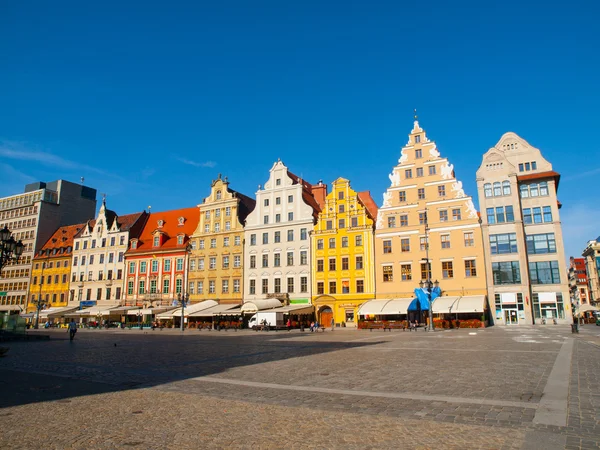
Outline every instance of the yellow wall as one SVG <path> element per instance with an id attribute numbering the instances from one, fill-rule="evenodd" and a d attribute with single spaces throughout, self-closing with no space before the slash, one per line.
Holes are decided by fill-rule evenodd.
<path id="1" fill-rule="evenodd" d="M 238 218 L 239 199 L 227 190 L 228 183 L 219 178 L 212 183 L 210 195 L 200 207 L 200 221 L 197 229 L 191 237 L 191 241 L 195 249 L 191 251 L 188 278 L 188 284 L 194 283 L 194 294 L 190 294 L 190 301 L 197 302 L 210 299 L 225 303 L 237 304 L 242 302 L 243 294 L 243 247 L 244 229 Z M 210 269 L 210 258 L 216 258 L 216 269 Z M 223 292 L 223 280 L 228 280 L 228 292 Z M 210 281 L 215 281 L 215 293 L 210 293 Z M 203 294 L 198 294 L 198 282 L 203 282 Z M 229 257 L 229 268 L 224 268 L 224 257 Z M 239 292 L 235 291 L 235 280 L 239 280 Z M 211 239 L 216 239 L 216 248 L 211 248 Z M 239 257 L 239 268 L 235 267 L 235 257 Z M 225 238 L 229 238 L 229 246 L 224 246 Z M 204 261 L 204 269 L 199 268 L 201 259 Z M 220 231 L 215 231 L 215 226 L 218 222 Z M 226 229 L 226 222 L 229 222 L 230 230 Z M 239 238 L 239 244 L 235 245 L 236 237 Z M 208 224 L 209 231 L 204 230 Z M 230 215 L 226 214 L 229 207 Z M 216 211 L 220 211 L 217 218 Z M 201 247 L 204 240 L 204 248 Z"/>
<path id="2" fill-rule="evenodd" d="M 71 257 L 40 257 L 34 259 L 29 292 L 29 301 L 27 311 L 32 312 L 36 311 L 36 305 L 33 300 L 37 301 L 41 296 L 43 303 L 50 307 L 60 307 L 67 306 L 69 299 L 69 294 L 71 263 Z M 43 283 L 40 282 L 43 275 Z"/>
<path id="3" fill-rule="evenodd" d="M 311 239 L 312 251 L 312 271 L 313 295 L 312 299 L 319 321 L 321 309 L 328 307 L 332 309 L 335 322 L 352 326 L 356 324 L 358 307 L 366 301 L 374 298 L 375 286 L 373 268 L 373 220 L 368 217 L 366 210 L 359 200 L 356 192 L 351 188 L 348 180 L 339 177 L 332 185 L 332 189 L 326 198 L 326 204 L 319 216 Z M 362 257 L 363 263 L 362 269 L 356 269 L 356 257 Z M 357 292 L 357 284 L 359 280 L 363 282 L 364 292 Z M 353 312 L 354 320 L 346 322 L 346 312 Z M 329 270 L 329 259 L 335 259 L 335 270 Z M 348 258 L 348 269 L 344 270 L 342 264 L 342 258 Z M 330 289 L 330 282 L 335 282 L 336 292 L 332 293 Z M 335 248 L 329 248 L 329 239 L 335 239 Z M 349 242 L 347 247 L 342 246 L 344 237 Z M 352 218 L 356 218 L 358 226 L 352 226 Z M 362 245 L 357 245 L 357 235 L 362 239 Z M 349 292 L 343 293 L 344 284 L 348 286 Z M 319 261 L 323 262 L 323 270 L 319 271 Z M 344 221 L 343 227 L 340 227 L 340 220 Z M 327 230 L 329 221 L 332 229 Z"/>

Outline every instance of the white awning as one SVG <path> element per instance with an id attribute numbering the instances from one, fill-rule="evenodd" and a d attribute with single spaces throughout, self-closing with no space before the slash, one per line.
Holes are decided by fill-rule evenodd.
<path id="1" fill-rule="evenodd" d="M 218 305 L 217 301 L 211 300 L 206 300 L 201 302 L 189 305 L 184 308 L 184 317 L 189 317 L 190 314 L 204 310 L 212 307 Z M 162 319 L 171 319 L 175 317 L 181 317 L 182 312 L 182 308 L 180 307 L 174 310 L 158 315 L 157 318 Z"/>
<path id="2" fill-rule="evenodd" d="M 166 307 L 162 307 L 146 308 L 142 309 L 129 307 L 126 314 L 129 315 L 134 315 L 134 316 L 140 313 L 143 315 L 153 315 L 167 311 L 172 311 L 176 308 L 170 307 L 172 306 L 168 306 Z"/>
<path id="3" fill-rule="evenodd" d="M 582 304 L 578 309 L 577 313 L 581 314 L 582 313 L 593 311 L 597 311 L 600 310 L 596 307 L 588 304 Z"/>
<path id="4" fill-rule="evenodd" d="M 67 317 L 74 317 L 91 316 L 95 316 L 99 314 L 102 314 L 102 312 L 112 308 L 114 308 L 114 306 L 94 306 L 96 307 L 92 307 L 72 312 L 73 313 L 66 314 Z"/>
<path id="5" fill-rule="evenodd" d="M 485 309 L 485 296 L 481 295 L 475 296 L 466 296 L 460 297 L 454 305 L 452 309 L 452 313 L 483 313 Z"/>
<path id="6" fill-rule="evenodd" d="M 282 306 L 282 304 L 279 300 L 272 298 L 274 299 L 265 299 L 248 301 L 244 303 L 241 307 L 242 312 L 249 313 L 255 312 L 263 310 L 272 309 L 277 308 Z"/>
<path id="7" fill-rule="evenodd" d="M 455 312 L 454 307 L 456 302 L 459 297 L 455 296 L 443 296 L 437 298 L 433 300 L 433 308 L 432 313 L 437 314 L 445 314 Z"/>
<path id="8" fill-rule="evenodd" d="M 68 307 L 51 308 L 45 311 L 41 311 L 40 314 L 40 318 L 44 317 L 45 318 L 56 318 L 61 317 L 78 309 L 78 306 L 72 306 Z M 41 314 L 45 313 L 45 315 Z"/>
<path id="9" fill-rule="evenodd" d="M 213 313 L 213 316 L 241 316 L 243 313 L 240 307 L 237 307 L 233 309 L 224 310 L 226 311 L 217 312 Z"/>
<path id="10" fill-rule="evenodd" d="M 407 314 L 408 307 L 413 300 L 413 298 L 400 298 L 396 299 L 370 300 L 360 305 L 357 315 L 361 316 L 372 315 L 400 315 Z"/>
<path id="11" fill-rule="evenodd" d="M 284 306 L 280 308 L 277 308 L 273 311 L 281 312 L 285 314 L 293 314 L 291 315 L 300 314 L 309 314 L 314 312 L 314 308 L 312 305 L 300 304 L 296 304 L 294 305 Z"/>
<path id="12" fill-rule="evenodd" d="M 212 317 L 214 313 L 215 315 L 219 315 L 219 313 L 225 313 L 230 310 L 239 306 L 235 304 L 218 304 L 218 305 L 190 314 L 189 317 Z"/>
<path id="13" fill-rule="evenodd" d="M 128 311 L 134 309 L 141 309 L 138 307 L 126 306 L 123 306 L 119 307 L 115 307 L 108 310 L 102 312 L 102 315 L 106 315 L 106 316 L 115 314 L 116 315 L 123 315 L 127 314 Z"/>

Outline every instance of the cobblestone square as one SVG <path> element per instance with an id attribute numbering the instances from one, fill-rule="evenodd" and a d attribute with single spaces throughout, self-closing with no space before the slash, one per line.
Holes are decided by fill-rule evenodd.
<path id="1" fill-rule="evenodd" d="M 297 332 L 235 332 L 159 330 L 81 330 L 72 343 L 64 331 L 50 331 L 51 341 L 10 343 L 8 355 L 0 360 L 2 448 L 409 448 L 598 448 L 600 444 L 600 328 L 588 325 L 576 336 L 564 325 L 427 332 L 373 332 L 343 329 L 323 333 Z"/>

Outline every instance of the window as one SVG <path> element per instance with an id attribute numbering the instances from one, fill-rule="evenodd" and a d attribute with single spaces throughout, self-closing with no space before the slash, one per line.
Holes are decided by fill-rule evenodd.
<path id="1" fill-rule="evenodd" d="M 226 207 L 225 210 L 225 215 L 227 216 L 231 216 L 231 207 Z"/>
<path id="2" fill-rule="evenodd" d="M 199 260 L 198 258 L 198 270 L 204 270 L 205 268 L 205 262 L 204 258 L 200 258 Z"/>
<path id="3" fill-rule="evenodd" d="M 213 249 L 217 247 L 217 242 L 216 238 L 212 238 L 210 241 L 210 248 L 214 248 Z"/>
<path id="4" fill-rule="evenodd" d="M 176 271 L 182 271 L 183 269 L 183 258 L 177 258 L 176 261 Z"/>
<path id="5" fill-rule="evenodd" d="M 419 212 L 419 224 L 422 225 L 426 224 L 427 222 L 427 215 L 425 212 L 421 212 L 420 214 Z"/>
<path id="6" fill-rule="evenodd" d="M 276 205 L 281 205 L 281 197 L 276 197 Z"/>
<path id="7" fill-rule="evenodd" d="M 548 187 L 548 183 L 546 182 L 541 182 L 539 185 L 539 195 L 542 196 L 548 196 L 549 194 Z"/>
<path id="8" fill-rule="evenodd" d="M 212 270 L 216 269 L 216 257 L 210 257 L 209 260 L 209 269 L 213 269 Z"/>
<path id="9" fill-rule="evenodd" d="M 421 263 L 421 279 L 423 280 L 427 280 L 431 279 L 431 263 Z"/>
<path id="10" fill-rule="evenodd" d="M 75 250 L 79 250 L 79 241 L 76 241 L 75 244 Z"/>
<path id="11" fill-rule="evenodd" d="M 359 293 L 364 293 L 364 280 L 356 280 L 356 292 Z"/>
<path id="12" fill-rule="evenodd" d="M 506 234 L 502 234 L 490 235 L 489 238 L 490 242 L 491 254 L 504 254 L 517 253 L 517 244 L 516 233 L 510 233 Z"/>
<path id="13" fill-rule="evenodd" d="M 210 224 L 206 223 L 208 224 L 205 224 L 204 228 L 204 232 L 207 233 L 211 232 L 210 231 Z"/>
<path id="14" fill-rule="evenodd" d="M 268 215 L 264 215 L 263 218 L 263 224 L 268 224 L 269 222 L 269 217 Z"/>
<path id="15" fill-rule="evenodd" d="M 410 252 L 410 238 L 402 238 L 401 241 L 401 252 Z"/>
<path id="16" fill-rule="evenodd" d="M 154 236 L 153 241 L 153 245 L 154 247 L 158 247 L 160 244 L 160 236 Z"/>
<path id="17" fill-rule="evenodd" d="M 293 195 L 288 195 L 288 203 L 293 203 L 294 198 Z"/>
<path id="18" fill-rule="evenodd" d="M 290 266 L 294 265 L 294 261 L 293 252 L 287 252 L 287 265 Z"/>
<path id="19" fill-rule="evenodd" d="M 195 287 L 196 283 L 192 281 L 192 282 L 189 283 L 188 291 L 190 294 L 194 294 L 195 292 Z"/>
<path id="20" fill-rule="evenodd" d="M 225 247 L 229 247 L 230 243 L 230 238 L 228 237 L 224 237 L 223 242 L 223 246 Z"/>
<path id="21" fill-rule="evenodd" d="M 206 211 L 205 212 L 205 219 L 210 219 L 210 214 L 212 213 L 208 210 Z"/>
<path id="22" fill-rule="evenodd" d="M 493 184 L 493 188 L 494 196 L 501 196 L 502 194 L 501 183 L 499 182 L 494 182 Z"/>
<path id="23" fill-rule="evenodd" d="M 199 249 L 205 249 L 205 242 L 204 240 L 200 240 L 199 243 Z"/>
<path id="24" fill-rule="evenodd" d="M 281 185 L 281 179 L 279 178 L 277 179 L 276 180 L 276 185 L 279 186 Z"/>
<path id="25" fill-rule="evenodd" d="M 343 248 L 347 248 L 348 246 L 348 237 L 344 236 L 341 240 L 341 247 Z"/>
<path id="26" fill-rule="evenodd" d="M 406 192 L 404 191 L 399 191 L 399 201 L 402 202 L 406 202 Z"/>
<path id="27" fill-rule="evenodd" d="M 216 285 L 215 280 L 209 280 L 209 294 L 215 294 L 216 292 Z"/>
<path id="28" fill-rule="evenodd" d="M 543 209 L 543 219 L 544 223 L 548 223 L 552 222 L 552 216 L 551 207 L 549 206 L 544 206 Z"/>
<path id="29" fill-rule="evenodd" d="M 81 258 L 81 265 L 84 266 L 85 266 L 86 262 L 86 257 L 84 254 Z M 90 258 L 92 262 L 90 263 L 93 264 L 93 254 Z"/>
<path id="30" fill-rule="evenodd" d="M 94 238 L 91 242 L 91 247 L 92 249 L 96 248 L 96 241 Z"/>
<path id="31" fill-rule="evenodd" d="M 141 263 L 140 261 L 140 273 L 146 273 L 147 266 L 147 262 L 146 261 L 142 261 Z"/>
<path id="32" fill-rule="evenodd" d="M 275 216 L 275 221 L 276 223 L 280 223 L 281 221 L 281 214 L 277 213 Z"/>
<path id="33" fill-rule="evenodd" d="M 338 227 L 341 229 L 345 228 L 345 219 L 339 219 L 339 223 Z"/>
<path id="34" fill-rule="evenodd" d="M 532 161 L 531 164 L 531 168 L 532 170 L 536 170 L 537 168 L 537 163 L 536 161 Z"/>
<path id="35" fill-rule="evenodd" d="M 508 205 L 508 206 L 492 208 L 487 208 L 486 211 L 487 219 L 489 224 L 502 223 L 509 223 L 514 222 L 514 214 L 512 205 Z"/>
<path id="36" fill-rule="evenodd" d="M 222 265 L 223 269 L 228 269 L 229 267 L 229 256 L 223 256 L 222 259 Z"/>
<path id="37" fill-rule="evenodd" d="M 262 241 L 263 245 L 268 244 L 268 233 L 263 233 L 262 236 Z"/>
<path id="38" fill-rule="evenodd" d="M 446 279 L 450 279 L 453 278 L 453 263 L 450 261 L 443 261 L 442 264 L 442 277 Z"/>
<path id="39" fill-rule="evenodd" d="M 383 281 L 386 282 L 392 282 L 393 280 L 393 266 L 391 265 L 384 265 L 383 268 Z"/>
<path id="40" fill-rule="evenodd" d="M 131 274 L 135 274 L 135 262 L 130 262 L 129 265 L 129 269 L 128 273 Z"/>
<path id="41" fill-rule="evenodd" d="M 124 254 L 123 252 L 119 252 L 118 258 L 118 262 L 120 263 L 123 262 L 124 258 Z"/>
<path id="42" fill-rule="evenodd" d="M 527 162 L 525 164 L 525 171 L 530 171 L 530 164 L 531 163 Z"/>
<path id="43" fill-rule="evenodd" d="M 251 234 L 250 237 L 250 245 L 252 246 L 256 245 L 256 234 Z"/>
<path id="44" fill-rule="evenodd" d="M 383 243 L 383 253 L 386 254 L 392 253 L 392 241 L 390 240 L 384 240 Z"/>
<path id="45" fill-rule="evenodd" d="M 304 276 L 302 277 L 300 277 L 300 291 L 301 293 L 305 293 L 308 292 L 308 278 Z"/>
<path id="46" fill-rule="evenodd" d="M 345 206 L 344 204 L 340 204 L 338 207 L 338 212 L 340 213 L 344 213 L 345 211 Z"/>
<path id="47" fill-rule="evenodd" d="M 268 255 L 264 254 L 266 255 L 262 255 L 262 267 L 264 268 L 268 267 Z"/>
<path id="48" fill-rule="evenodd" d="M 496 262 L 492 263 L 493 280 L 495 285 L 510 284 L 521 284 L 519 261 L 513 261 L 511 262 Z"/>
<path id="49" fill-rule="evenodd" d="M 345 294 L 349 293 L 350 291 L 349 284 L 350 284 L 349 280 L 343 280 L 342 283 L 342 293 Z"/>
<path id="50" fill-rule="evenodd" d="M 435 175 L 436 173 L 436 169 L 435 165 L 430 165 L 429 168 L 429 175 Z"/>
<path id="51" fill-rule="evenodd" d="M 104 264 L 105 259 L 105 255 L 104 254 L 100 254 L 99 257 L 99 262 L 100 264 Z M 92 263 L 91 256 L 90 258 L 90 264 Z"/>
<path id="52" fill-rule="evenodd" d="M 388 216 L 388 228 L 395 228 L 396 226 L 396 220 L 395 216 Z"/>
<path id="53" fill-rule="evenodd" d="M 171 261 L 170 259 L 166 259 L 165 261 L 164 259 L 164 271 L 166 272 L 170 272 L 171 268 Z"/>
<path id="54" fill-rule="evenodd" d="M 416 176 L 419 177 L 423 177 L 424 173 L 424 172 L 423 168 L 417 168 L 416 171 Z"/>
<path id="55" fill-rule="evenodd" d="M 230 231 L 231 229 L 231 223 L 230 221 L 226 221 L 225 224 L 225 229 L 226 231 Z"/>
<path id="56" fill-rule="evenodd" d="M 338 200 L 343 200 L 344 198 L 344 193 L 343 191 L 339 191 L 338 194 Z"/>
<path id="57" fill-rule="evenodd" d="M 318 259 L 317 262 L 317 272 L 323 272 L 324 270 L 324 261 L 322 259 Z"/>
<path id="58" fill-rule="evenodd" d="M 269 206 L 269 199 L 264 199 L 264 202 L 263 203 L 265 207 Z"/>
<path id="59" fill-rule="evenodd" d="M 523 223 L 526 224 L 532 224 L 532 219 L 531 208 L 523 208 Z"/>
<path id="60" fill-rule="evenodd" d="M 511 194 L 511 190 L 510 183 L 508 180 L 506 180 L 502 182 L 502 192 L 504 196 L 509 195 Z"/>
<path id="61" fill-rule="evenodd" d="M 542 209 L 539 207 L 534 207 L 533 210 L 533 220 L 534 224 L 537 224 L 542 223 Z"/>
<path id="62" fill-rule="evenodd" d="M 428 246 L 428 238 L 426 237 L 420 237 L 420 250 L 423 251 L 427 250 Z"/>
<path id="63" fill-rule="evenodd" d="M 328 244 L 328 248 L 332 249 L 336 248 L 336 239 L 334 238 L 329 238 Z"/>
<path id="64" fill-rule="evenodd" d="M 241 237 L 239 236 L 235 236 L 234 239 L 234 245 L 237 246 L 241 245 Z"/>
<path id="65" fill-rule="evenodd" d="M 358 235 L 356 236 L 355 237 L 355 246 L 359 247 L 363 245 L 362 242 L 362 235 Z"/>
<path id="66" fill-rule="evenodd" d="M 300 264 L 303 265 L 308 265 L 307 252 L 306 250 L 302 250 L 301 252 L 300 250 Z"/>
<path id="67" fill-rule="evenodd" d="M 267 294 L 268 292 L 268 279 L 262 279 L 262 294 Z"/>
<path id="68" fill-rule="evenodd" d="M 477 275 L 476 268 L 476 260 L 466 260 L 464 261 L 465 269 L 465 276 L 468 277 L 474 277 Z"/>
<path id="69" fill-rule="evenodd" d="M 241 284 L 239 279 L 234 279 L 233 282 L 233 292 L 235 293 L 239 293 L 240 291 L 240 286 Z"/>
<path id="70" fill-rule="evenodd" d="M 336 286 L 337 286 L 336 281 L 330 281 L 329 284 L 329 293 L 332 294 L 336 294 L 337 291 Z"/>
<path id="71" fill-rule="evenodd" d="M 411 179 L 412 177 L 412 169 L 406 169 L 405 172 L 405 178 L 407 179 Z"/>
<path id="72" fill-rule="evenodd" d="M 493 195 L 492 191 L 492 187 L 491 183 L 487 183 L 485 184 L 484 185 L 484 194 L 486 198 L 492 197 Z"/>
<path id="73" fill-rule="evenodd" d="M 163 294 L 168 294 L 169 292 L 170 285 L 170 281 L 167 277 L 167 279 L 163 279 Z M 202 284 L 202 282 L 199 282 L 198 285 L 198 294 L 199 294 L 203 293 Z"/>
<path id="74" fill-rule="evenodd" d="M 216 192 L 216 199 L 219 200 L 222 198 L 222 193 L 220 190 Z"/>
<path id="75" fill-rule="evenodd" d="M 222 279 L 222 293 L 224 294 L 228 294 L 229 292 L 229 281 L 228 279 L 224 279 L 223 281 Z"/>
<path id="76" fill-rule="evenodd" d="M 452 209 L 452 220 L 454 221 L 461 220 L 461 210 L 459 209 Z"/>
<path id="77" fill-rule="evenodd" d="M 425 199 L 425 189 L 423 188 L 419 188 L 418 191 L 418 199 L 421 200 Z"/>
<path id="78" fill-rule="evenodd" d="M 238 268 L 241 267 L 241 256 L 239 255 L 234 255 L 234 268 Z"/>
<path id="79" fill-rule="evenodd" d="M 287 241 L 289 242 L 294 241 L 294 230 L 292 229 L 287 231 Z"/>
<path id="80" fill-rule="evenodd" d="M 352 217 L 351 220 L 351 226 L 354 227 L 358 227 L 358 218 L 356 217 Z"/>
<path id="81" fill-rule="evenodd" d="M 300 231 L 300 240 L 307 240 L 307 229 L 305 228 L 301 228 Z"/>
<path id="82" fill-rule="evenodd" d="M 560 284 L 560 279 L 559 266 L 558 261 L 547 261 L 545 262 L 530 262 L 529 267 L 530 275 L 532 284 Z"/>
<path id="83" fill-rule="evenodd" d="M 349 258 L 347 257 L 342 257 L 342 270 L 349 270 Z"/>
<path id="84" fill-rule="evenodd" d="M 326 230 L 332 230 L 333 228 L 333 222 L 332 220 L 328 220 L 326 223 Z"/>
<path id="85" fill-rule="evenodd" d="M 76 255 L 73 260 L 73 266 L 77 266 L 78 261 L 78 257 Z M 36 265 L 36 270 L 37 268 L 37 263 Z"/>
<path id="86" fill-rule="evenodd" d="M 405 227 L 408 226 L 408 215 L 400 215 L 400 225 L 401 227 Z"/>
<path id="87" fill-rule="evenodd" d="M 256 293 L 256 280 L 252 279 L 251 278 L 249 285 L 249 293 L 253 295 Z"/>
<path id="88" fill-rule="evenodd" d="M 336 258 L 329 258 L 329 270 L 331 271 L 335 271 L 336 269 Z"/>
<path id="89" fill-rule="evenodd" d="M 317 242 L 317 249 L 320 250 L 324 249 L 324 240 L 322 239 L 318 239 Z"/>
<path id="90" fill-rule="evenodd" d="M 287 292 L 289 293 L 293 293 L 294 291 L 294 278 L 292 277 L 288 277 L 287 280 Z"/>
<path id="91" fill-rule="evenodd" d="M 449 249 L 450 247 L 450 235 L 441 235 L 441 248 L 444 249 Z"/>
<path id="92" fill-rule="evenodd" d="M 83 249 L 87 249 L 88 245 L 88 241 L 84 241 L 83 244 Z"/>
<path id="93" fill-rule="evenodd" d="M 417 149 L 416 151 L 415 149 L 415 158 L 418 159 L 422 158 L 422 151 L 421 149 Z M 420 136 L 416 136 L 415 139 L 418 138 L 420 138 Z"/>
<path id="94" fill-rule="evenodd" d="M 444 185 L 440 185 L 439 187 L 438 185 L 438 196 L 441 197 L 445 197 L 446 194 L 445 187 Z"/>
<path id="95" fill-rule="evenodd" d="M 403 264 L 400 266 L 401 272 L 401 280 L 404 281 L 408 281 L 412 280 L 412 269 L 410 264 Z"/>
<path id="96" fill-rule="evenodd" d="M 151 262 L 151 271 L 154 272 L 158 272 L 158 260 L 154 259 Z"/>
<path id="97" fill-rule="evenodd" d="M 145 292 L 145 280 L 140 280 L 139 282 L 138 289 L 138 293 L 140 294 L 144 294 Z"/>
<path id="98" fill-rule="evenodd" d="M 214 232 L 220 232 L 220 223 L 216 222 L 214 225 Z"/>
<path id="99" fill-rule="evenodd" d="M 518 166 L 519 168 L 519 172 L 523 172 L 524 170 L 524 166 L 521 162 Z"/>
<path id="100" fill-rule="evenodd" d="M 439 216 L 440 222 L 447 222 L 448 220 L 448 211 L 446 210 L 443 210 L 439 211 Z"/>
<path id="101" fill-rule="evenodd" d="M 554 233 L 550 233 L 546 234 L 528 235 L 526 237 L 527 252 L 531 254 L 539 254 L 556 253 L 556 246 L 555 237 Z"/>
<path id="102" fill-rule="evenodd" d="M 361 256 L 356 256 L 355 262 L 356 264 L 356 270 L 360 270 L 363 269 L 363 257 Z"/>

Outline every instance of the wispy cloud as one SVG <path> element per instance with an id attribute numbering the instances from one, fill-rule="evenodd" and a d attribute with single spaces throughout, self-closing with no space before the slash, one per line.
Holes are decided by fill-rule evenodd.
<path id="1" fill-rule="evenodd" d="M 575 180 L 583 178 L 594 175 L 600 174 L 600 167 L 594 169 L 574 174 L 565 176 L 563 178 L 564 181 Z"/>
<path id="2" fill-rule="evenodd" d="M 563 237 L 565 249 L 565 255 L 567 259 L 571 256 L 579 257 L 589 240 L 594 239 L 600 234 L 600 229 L 598 225 L 600 222 L 600 210 L 593 207 L 593 202 L 590 198 L 590 203 L 580 203 L 568 205 L 562 208 L 560 213 L 562 224 Z"/>
<path id="3" fill-rule="evenodd" d="M 212 161 L 199 162 L 187 159 L 187 158 L 180 157 L 176 157 L 177 160 L 187 165 L 193 166 L 196 167 L 209 168 L 213 168 L 216 166 L 216 162 Z"/>

